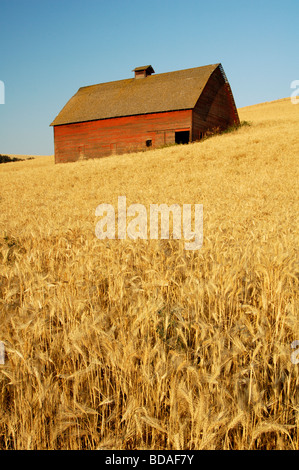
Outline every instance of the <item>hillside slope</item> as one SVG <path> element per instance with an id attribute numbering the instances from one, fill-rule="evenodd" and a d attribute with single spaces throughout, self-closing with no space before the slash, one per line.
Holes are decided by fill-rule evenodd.
<path id="1" fill-rule="evenodd" d="M 5 344 L 6 360 L 0 367 L 0 449 L 298 449 L 298 396 L 299 368 L 291 359 L 291 343 L 298 339 L 298 200 L 299 108 L 286 99 L 240 109 L 240 118 L 252 123 L 234 132 L 210 138 L 203 142 L 96 160 L 56 165 L 51 157 L 1 165 L 0 212 L 0 340 Z M 100 203 L 110 203 L 117 209 L 117 197 L 127 196 L 127 204 L 203 204 L 204 214 L 204 236 L 202 249 L 195 251 L 185 251 L 183 240 L 97 240 L 95 209 Z"/>

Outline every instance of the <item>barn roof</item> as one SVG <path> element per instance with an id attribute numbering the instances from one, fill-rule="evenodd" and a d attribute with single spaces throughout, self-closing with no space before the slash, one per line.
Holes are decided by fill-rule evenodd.
<path id="1" fill-rule="evenodd" d="M 78 91 L 67 103 L 51 124 L 51 126 L 117 117 L 154 113 L 194 108 L 210 76 L 220 64 L 206 66 L 152 75 L 142 79 L 134 78 L 82 87 Z"/>

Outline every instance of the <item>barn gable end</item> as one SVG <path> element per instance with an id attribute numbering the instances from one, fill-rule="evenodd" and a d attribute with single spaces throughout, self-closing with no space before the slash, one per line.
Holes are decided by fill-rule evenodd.
<path id="1" fill-rule="evenodd" d="M 240 122 L 231 90 L 221 64 L 207 66 L 156 75 L 152 66 L 136 67 L 134 78 L 80 88 L 76 94 L 71 98 L 51 124 L 54 129 L 55 162 L 59 163 L 106 156 L 140 150 L 150 147 L 157 147 L 174 143 L 183 143 L 199 140 L 205 131 L 217 127 L 222 129 Z"/>
<path id="2" fill-rule="evenodd" d="M 195 141 L 199 140 L 207 131 L 215 129 L 224 130 L 230 126 L 240 124 L 239 117 L 230 86 L 224 73 L 222 67 L 217 67 L 211 76 L 206 86 L 200 96 L 193 110 L 193 116 L 192 120 L 193 124 L 192 135 L 192 140 Z"/>

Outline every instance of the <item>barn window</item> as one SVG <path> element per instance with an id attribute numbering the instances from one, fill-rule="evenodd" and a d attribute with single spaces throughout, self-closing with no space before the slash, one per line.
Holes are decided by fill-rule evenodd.
<path id="1" fill-rule="evenodd" d="M 185 144 L 189 143 L 189 131 L 178 131 L 176 132 L 175 133 L 175 143 L 178 144 Z"/>
<path id="2" fill-rule="evenodd" d="M 151 139 L 147 139 L 146 142 L 146 147 L 151 147 L 152 145 L 152 140 Z"/>

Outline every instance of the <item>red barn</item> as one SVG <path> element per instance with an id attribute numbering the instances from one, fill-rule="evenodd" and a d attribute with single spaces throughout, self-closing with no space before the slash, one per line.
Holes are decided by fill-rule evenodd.
<path id="1" fill-rule="evenodd" d="M 215 128 L 224 129 L 240 122 L 231 89 L 221 64 L 205 66 L 156 75 L 151 65 L 134 68 L 134 78 L 83 87 L 71 98 L 51 124 L 54 129 L 55 163 L 68 162 L 141 150 L 149 147 L 153 148 L 175 143 L 186 143 L 200 140 L 207 131 Z"/>

